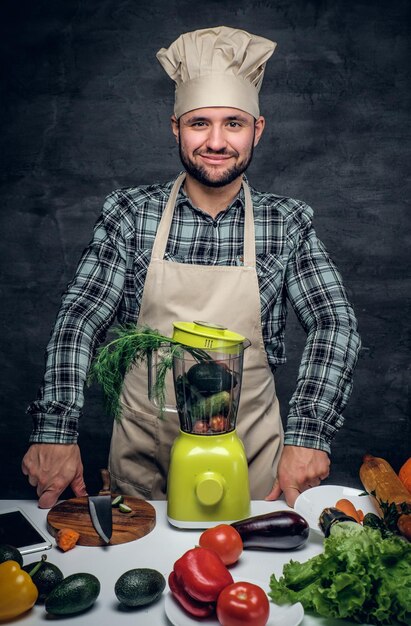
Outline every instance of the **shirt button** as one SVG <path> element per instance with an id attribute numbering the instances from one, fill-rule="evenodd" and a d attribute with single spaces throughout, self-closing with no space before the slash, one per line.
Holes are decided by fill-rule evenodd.
<path id="1" fill-rule="evenodd" d="M 218 223 L 215 221 L 213 221 L 213 227 L 216 228 L 218 227 Z"/>

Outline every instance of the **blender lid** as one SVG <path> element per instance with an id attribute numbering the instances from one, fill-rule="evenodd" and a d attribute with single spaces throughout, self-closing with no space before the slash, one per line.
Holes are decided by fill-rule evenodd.
<path id="1" fill-rule="evenodd" d="M 173 338 L 180 343 L 192 347 L 210 349 L 212 350 L 224 348 L 231 348 L 247 341 L 246 338 L 239 334 L 229 330 L 224 326 L 215 323 L 202 321 L 184 322 L 178 321 L 173 323 L 174 329 Z"/>

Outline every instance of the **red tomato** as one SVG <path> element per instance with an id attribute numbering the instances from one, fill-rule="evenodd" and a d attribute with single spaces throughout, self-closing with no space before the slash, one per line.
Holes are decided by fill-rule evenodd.
<path id="1" fill-rule="evenodd" d="M 254 626 L 265 626 L 268 620 L 270 611 L 269 601 L 267 595 L 263 589 L 257 585 L 246 582 L 236 582 L 225 587 L 218 596 L 216 611 L 219 622 L 222 626 L 244 626 L 248 624 Z"/>
<path id="2" fill-rule="evenodd" d="M 228 422 L 226 418 L 222 415 L 215 415 L 210 418 L 210 427 L 213 432 L 222 432 L 226 431 L 228 426 Z"/>
<path id="3" fill-rule="evenodd" d="M 209 425 L 207 421 L 201 420 L 197 420 L 194 424 L 192 433 L 201 434 L 207 433 L 209 429 Z"/>
<path id="4" fill-rule="evenodd" d="M 218 554 L 225 565 L 229 565 L 235 563 L 239 558 L 243 550 L 243 543 L 240 535 L 236 529 L 227 524 L 222 524 L 209 528 L 202 533 L 199 539 L 199 544 L 201 547 L 208 548 L 214 551 Z"/>

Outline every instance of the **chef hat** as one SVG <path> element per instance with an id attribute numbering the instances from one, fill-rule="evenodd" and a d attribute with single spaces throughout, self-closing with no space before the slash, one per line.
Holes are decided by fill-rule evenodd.
<path id="1" fill-rule="evenodd" d="M 183 113 L 202 107 L 222 106 L 240 109 L 249 113 L 256 119 L 259 115 L 259 107 L 258 96 L 263 79 L 266 62 L 274 52 L 276 43 L 262 37 L 251 34 L 243 30 L 222 26 L 213 28 L 208 28 L 183 34 L 167 48 L 160 49 L 156 56 L 165 71 L 176 84 L 174 113 L 178 119 Z"/>

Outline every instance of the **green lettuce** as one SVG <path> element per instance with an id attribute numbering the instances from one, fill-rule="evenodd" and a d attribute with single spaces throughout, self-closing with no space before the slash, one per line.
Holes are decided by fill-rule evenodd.
<path id="1" fill-rule="evenodd" d="M 270 598 L 277 604 L 301 602 L 305 609 L 324 617 L 341 618 L 349 619 L 356 622 L 382 625 L 395 624 L 404 624 L 411 626 L 411 544 L 396 536 L 383 539 L 380 532 L 375 529 L 361 526 L 345 528 L 339 523 L 337 532 L 324 540 L 324 552 L 303 563 L 292 560 L 284 566 L 282 576 L 278 579 L 272 574 L 270 581 Z"/>

